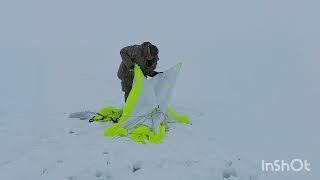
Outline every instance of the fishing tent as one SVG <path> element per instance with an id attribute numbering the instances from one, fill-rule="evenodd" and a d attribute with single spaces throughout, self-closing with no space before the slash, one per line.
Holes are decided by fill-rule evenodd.
<path id="1" fill-rule="evenodd" d="M 182 65 L 182 62 L 165 71 L 158 74 L 151 79 L 147 79 L 138 65 L 135 65 L 134 70 L 134 80 L 132 88 L 125 105 L 123 109 L 117 109 L 110 106 L 101 110 L 94 118 L 98 119 L 97 115 L 100 116 L 100 120 L 113 120 L 116 118 L 120 118 L 117 122 L 105 130 L 104 135 L 109 137 L 124 136 L 130 136 L 133 141 L 137 142 L 146 143 L 147 140 L 151 143 L 161 143 L 166 131 L 167 122 L 174 122 L 187 123 L 189 122 L 189 118 L 185 116 L 181 116 L 171 108 L 169 106 L 170 100 L 171 100 L 175 84 Z"/>

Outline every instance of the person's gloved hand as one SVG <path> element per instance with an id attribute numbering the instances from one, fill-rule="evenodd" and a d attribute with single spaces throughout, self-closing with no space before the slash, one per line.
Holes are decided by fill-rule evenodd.
<path id="1" fill-rule="evenodd" d="M 164 73 L 162 72 L 156 72 L 154 76 L 160 74 Z"/>
<path id="2" fill-rule="evenodd" d="M 164 72 L 159 72 L 155 71 L 152 73 L 153 74 L 149 76 L 152 77 L 153 77 L 159 74 L 162 74 Z"/>

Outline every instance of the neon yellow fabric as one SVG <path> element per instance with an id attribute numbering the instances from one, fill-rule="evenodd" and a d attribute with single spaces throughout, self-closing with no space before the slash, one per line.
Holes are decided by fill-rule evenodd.
<path id="1" fill-rule="evenodd" d="M 126 121 L 131 115 L 135 107 L 138 100 L 143 86 L 143 82 L 144 76 L 142 71 L 138 65 L 136 64 L 135 63 L 134 72 L 134 79 L 135 81 L 127 99 L 126 103 L 124 107 L 122 115 L 118 123 L 113 125 L 106 130 L 104 134 L 106 136 L 112 137 L 117 136 L 126 136 L 127 134 L 127 132 L 125 128 L 120 127 L 120 125 Z"/>
<path id="2" fill-rule="evenodd" d="M 112 120 L 112 119 L 117 120 L 121 117 L 123 111 L 121 110 L 123 109 L 118 109 L 113 106 L 108 106 L 104 108 L 103 108 L 100 110 L 98 112 L 92 119 L 93 121 L 106 122 Z"/>
<path id="3" fill-rule="evenodd" d="M 128 134 L 126 129 L 122 127 L 121 128 L 119 123 L 115 123 L 117 124 L 114 124 L 107 129 L 104 133 L 104 136 L 112 137 L 119 136 L 127 136 Z"/>
<path id="4" fill-rule="evenodd" d="M 166 125 L 162 125 L 162 123 L 159 127 L 159 133 L 157 134 L 155 134 L 152 132 L 153 133 L 152 136 L 149 136 L 149 142 L 155 144 L 161 144 L 163 139 L 165 135 Z"/>
<path id="5" fill-rule="evenodd" d="M 135 65 L 134 70 L 134 81 L 133 86 L 130 92 L 123 110 L 122 115 L 118 123 L 114 124 L 104 131 L 104 135 L 109 137 L 122 136 L 127 136 L 129 135 L 131 139 L 135 142 L 142 143 L 144 144 L 148 142 L 155 144 L 160 144 L 165 136 L 167 121 L 162 122 L 159 126 L 159 133 L 155 133 L 147 126 L 143 125 L 130 129 L 131 133 L 130 131 L 121 126 L 131 117 L 136 106 L 140 96 L 143 86 L 144 77 L 143 73 L 138 65 Z M 180 123 L 186 123 L 191 122 L 189 118 L 185 116 L 181 116 L 175 111 L 171 108 L 168 108 L 166 114 L 172 116 Z M 151 118 L 158 113 L 156 107 L 150 112 Z M 167 89 L 171 89 L 171 85 L 172 84 L 168 83 L 164 85 Z M 106 109 L 100 112 L 105 113 Z"/>
<path id="6" fill-rule="evenodd" d="M 136 128 L 131 132 L 130 136 L 132 140 L 136 142 L 145 144 L 147 140 L 151 143 L 156 144 L 161 144 L 163 139 L 165 135 L 165 132 L 166 126 L 161 124 L 159 127 L 159 132 L 160 133 L 156 134 L 147 127 L 145 126 L 141 126 Z"/>
<path id="7" fill-rule="evenodd" d="M 182 116 L 177 113 L 177 112 L 172 109 L 173 108 L 168 107 L 167 110 L 166 114 L 168 115 L 172 115 L 179 123 L 189 123 L 190 121 L 190 119 L 186 116 Z"/>
<path id="8" fill-rule="evenodd" d="M 136 128 L 135 128 L 130 135 L 131 139 L 136 142 L 139 142 L 145 144 L 148 137 L 149 136 L 151 135 L 151 132 L 149 128 L 145 126 L 141 126 Z"/>
<path id="9" fill-rule="evenodd" d="M 144 76 L 142 71 L 138 65 L 136 64 L 135 63 L 134 72 L 134 77 L 135 81 L 127 99 L 125 106 L 123 110 L 123 114 L 119 122 L 122 123 L 126 121 L 131 115 L 131 114 L 133 111 L 135 106 L 138 101 L 143 85 Z"/>

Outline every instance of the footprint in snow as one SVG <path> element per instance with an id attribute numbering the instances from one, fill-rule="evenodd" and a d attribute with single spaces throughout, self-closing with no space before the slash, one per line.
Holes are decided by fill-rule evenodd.
<path id="1" fill-rule="evenodd" d="M 222 175 L 223 179 L 234 179 L 238 177 L 237 173 L 234 167 L 232 167 L 232 161 L 230 161 L 226 163 L 226 167 L 222 170 Z"/>
<path id="2" fill-rule="evenodd" d="M 43 168 L 41 174 L 41 176 L 48 174 L 48 169 L 47 168 Z"/>
<path id="3" fill-rule="evenodd" d="M 104 171 L 97 169 L 95 169 L 92 174 L 94 177 L 99 178 L 103 177 L 103 179 L 112 179 L 112 175 L 110 171 L 108 170 Z"/>
<path id="4" fill-rule="evenodd" d="M 110 153 L 107 151 L 103 151 L 102 154 L 104 155 L 108 155 Z"/>
<path id="5" fill-rule="evenodd" d="M 67 178 L 69 179 L 67 180 L 77 180 L 77 176 L 71 176 Z"/>
<path id="6" fill-rule="evenodd" d="M 57 164 L 62 164 L 63 162 L 63 160 L 59 160 L 58 159 Z"/>
<path id="7" fill-rule="evenodd" d="M 142 162 L 135 162 L 134 164 L 133 162 L 132 169 L 133 174 L 134 173 L 139 170 L 142 169 Z"/>
<path id="8" fill-rule="evenodd" d="M 103 173 L 101 170 L 96 169 L 93 173 L 94 176 L 99 178 L 100 177 L 104 174 Z"/>

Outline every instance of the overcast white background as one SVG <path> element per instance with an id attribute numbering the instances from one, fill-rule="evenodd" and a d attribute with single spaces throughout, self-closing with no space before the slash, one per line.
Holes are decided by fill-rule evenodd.
<path id="1" fill-rule="evenodd" d="M 49 0 L 9 1 L 0 0 L 0 114 L 16 114 L 70 112 L 96 108 L 112 103 L 117 103 L 123 100 L 119 81 L 116 76 L 117 69 L 121 60 L 119 54 L 121 48 L 128 45 L 149 41 L 157 45 L 160 51 L 159 70 L 164 70 L 179 62 L 183 62 L 184 66 L 178 81 L 173 103 L 202 112 L 212 120 L 211 129 L 212 133 L 235 151 L 258 163 L 263 160 L 302 158 L 310 161 L 312 172 L 293 174 L 299 179 L 316 179 L 320 177 L 318 172 L 320 160 L 319 156 L 320 148 L 319 137 L 320 121 L 320 16 L 320 1 L 279 0 L 257 1 L 242 0 L 238 1 L 120 1 Z M 95 81 L 86 81 L 89 77 Z"/>

